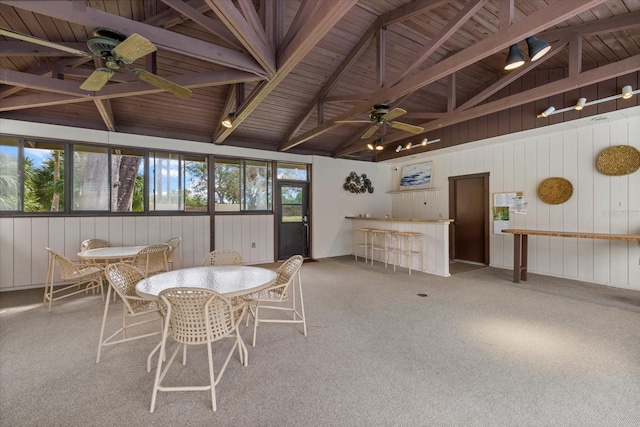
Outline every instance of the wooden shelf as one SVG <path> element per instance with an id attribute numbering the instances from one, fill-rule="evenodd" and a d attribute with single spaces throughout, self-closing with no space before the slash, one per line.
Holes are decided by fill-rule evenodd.
<path id="1" fill-rule="evenodd" d="M 409 190 L 405 190 L 389 191 L 385 193 L 387 194 L 403 194 L 407 193 L 426 192 L 437 192 L 443 190 L 440 188 L 431 188 L 429 189 L 423 189 Z"/>

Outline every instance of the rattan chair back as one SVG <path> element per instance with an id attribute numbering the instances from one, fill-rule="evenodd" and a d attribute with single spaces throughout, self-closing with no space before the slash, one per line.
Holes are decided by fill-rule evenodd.
<path id="1" fill-rule="evenodd" d="M 136 299 L 131 299 L 131 297 L 138 297 L 134 286 L 145 277 L 140 270 L 128 263 L 120 262 L 121 263 L 109 264 L 105 269 L 105 275 L 110 285 L 117 294 L 121 297 L 129 312 L 134 313 L 148 310 L 153 303 L 152 301 Z"/>
<path id="2" fill-rule="evenodd" d="M 179 268 L 182 268 L 181 241 L 181 237 L 173 237 L 165 242 L 171 247 L 167 254 L 167 260 L 172 270 L 174 267 L 174 260 L 177 259 Z"/>
<path id="3" fill-rule="evenodd" d="M 243 257 L 238 251 L 229 249 L 225 249 L 223 250 L 215 250 L 209 253 L 204 259 L 202 265 L 205 266 L 243 265 Z"/>
<path id="4" fill-rule="evenodd" d="M 166 243 L 160 243 L 158 244 L 150 245 L 140 250 L 133 260 L 133 265 L 141 271 L 145 277 L 162 272 L 168 271 L 168 253 L 171 247 Z"/>
<path id="5" fill-rule="evenodd" d="M 295 277 L 299 272 L 304 260 L 301 255 L 294 255 L 288 259 L 281 265 L 277 271 L 277 277 L 274 283 L 271 287 L 273 293 L 281 295 L 280 296 L 279 300 L 284 301 L 288 299 L 289 295 L 289 288 Z M 281 285 L 287 284 L 287 286 L 283 286 Z"/>
<path id="6" fill-rule="evenodd" d="M 53 249 L 47 248 L 47 250 L 59 267 L 59 273 L 62 280 L 76 280 L 88 276 L 101 273 L 102 269 L 100 266 L 91 264 L 81 265 L 76 264 L 68 258 Z"/>
<path id="7" fill-rule="evenodd" d="M 91 249 L 103 248 L 111 246 L 109 242 L 105 240 L 101 239 L 86 239 L 88 240 L 84 240 L 81 244 L 80 250 L 83 251 Z"/>

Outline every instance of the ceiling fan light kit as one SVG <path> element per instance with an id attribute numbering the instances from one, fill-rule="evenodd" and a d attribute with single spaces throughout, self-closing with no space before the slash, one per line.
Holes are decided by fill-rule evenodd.
<path id="1" fill-rule="evenodd" d="M 549 106 L 546 110 L 536 116 L 538 118 L 545 118 L 551 115 L 565 112 L 573 110 L 581 111 L 584 107 L 618 99 L 623 99 L 628 100 L 635 94 L 640 93 L 640 89 L 633 90 L 631 85 L 626 85 L 621 89 L 621 93 L 611 96 L 590 101 L 583 97 L 578 99 L 575 105 L 559 109 L 556 110 L 553 106 Z"/>
<path id="2" fill-rule="evenodd" d="M 417 134 L 424 132 L 424 128 L 419 126 L 392 120 L 407 113 L 407 111 L 401 108 L 397 108 L 390 109 L 389 105 L 385 103 L 380 103 L 373 106 L 369 113 L 369 120 L 351 120 L 337 121 L 337 123 L 372 123 L 372 124 L 361 137 L 361 139 L 367 139 L 373 136 L 378 129 L 382 126 L 387 125 L 392 128 Z"/>

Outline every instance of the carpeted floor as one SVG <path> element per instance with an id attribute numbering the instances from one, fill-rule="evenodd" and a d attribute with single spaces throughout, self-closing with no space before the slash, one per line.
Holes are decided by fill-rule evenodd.
<path id="1" fill-rule="evenodd" d="M 309 336 L 303 336 L 300 325 L 266 325 L 259 328 L 256 348 L 250 346 L 252 327 L 241 331 L 249 350 L 249 367 L 242 367 L 235 354 L 216 389 L 218 409 L 214 414 L 207 392 L 159 393 L 155 413 L 148 413 L 155 371 L 145 372 L 146 357 L 158 340 L 154 337 L 105 349 L 100 364 L 94 363 L 104 304 L 98 296 L 71 298 L 55 305 L 51 314 L 41 304 L 42 290 L 0 293 L 0 426 L 117 426 L 121 425 L 192 426 L 211 424 L 222 426 L 412 426 L 441 425 L 488 426 L 640 426 L 640 292 L 600 286 L 530 274 L 528 283 L 512 284 L 510 271 L 487 267 L 457 273 L 448 278 L 394 270 L 353 261 L 352 257 L 337 257 L 303 264 L 302 275 Z M 186 367 L 176 361 L 167 377 L 168 384 L 207 384 L 206 352 L 204 347 L 190 349 Z M 120 301 L 109 314 L 109 328 L 115 328 L 120 320 Z M 214 348 L 214 363 L 218 368 L 230 342 Z"/>

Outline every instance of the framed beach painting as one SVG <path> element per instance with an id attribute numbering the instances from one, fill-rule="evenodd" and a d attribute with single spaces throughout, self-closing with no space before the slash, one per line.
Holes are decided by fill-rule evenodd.
<path id="1" fill-rule="evenodd" d="M 427 189 L 431 188 L 432 176 L 432 161 L 428 161 L 426 162 L 403 166 L 401 172 L 400 183 L 399 190 L 408 190 Z"/>

